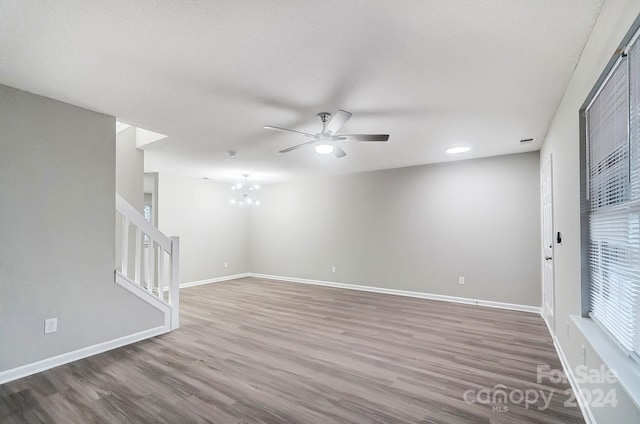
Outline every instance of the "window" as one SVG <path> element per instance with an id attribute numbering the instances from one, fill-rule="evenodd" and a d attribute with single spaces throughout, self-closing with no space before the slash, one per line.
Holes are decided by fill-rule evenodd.
<path id="1" fill-rule="evenodd" d="M 588 277 L 589 316 L 608 332 L 624 351 L 636 359 L 640 359 L 640 157 L 638 153 L 640 144 L 640 44 L 633 41 L 638 37 L 633 37 L 625 53 L 619 56 L 601 84 L 597 86 L 584 111 L 585 132 L 583 210 L 586 218 L 582 224 L 587 226 L 588 241 L 586 246 Z"/>
<path id="2" fill-rule="evenodd" d="M 148 222 L 153 223 L 152 220 L 152 206 L 149 204 L 145 204 L 144 207 L 144 217 Z"/>
<path id="3" fill-rule="evenodd" d="M 148 222 L 153 223 L 152 220 L 152 207 L 150 204 L 146 204 L 145 203 L 143 213 L 144 211 L 144 217 Z M 149 243 L 149 236 L 146 234 L 144 234 L 144 244 L 146 247 Z"/>

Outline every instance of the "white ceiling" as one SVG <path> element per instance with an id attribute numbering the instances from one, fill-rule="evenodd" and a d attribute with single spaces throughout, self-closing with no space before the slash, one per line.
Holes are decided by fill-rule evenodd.
<path id="1" fill-rule="evenodd" d="M 356 172 L 452 160 L 538 150 L 599 11 L 603 0 L 414 0 L 314 1 L 310 0 L 72 1 L 5 0 L 0 3 L 0 83 L 116 116 L 121 121 L 168 135 L 165 139 L 145 148 L 146 169 L 223 180 L 236 180 L 247 171 L 255 181 L 272 182 L 310 174 Z M 261 129 L 265 123 L 315 133 L 322 128 L 315 115 L 321 111 L 335 112 L 340 107 L 354 114 L 341 133 L 390 133 L 389 143 L 344 143 L 345 159 L 317 155 L 311 147 L 280 155 L 276 151 L 308 140 L 303 137 Z M 460 144 L 472 146 L 471 152 L 450 158 L 444 152 L 446 147 Z M 520 146 L 519 139 L 535 137 L 533 144 Z M 228 158 L 227 150 L 238 151 L 236 158 Z"/>

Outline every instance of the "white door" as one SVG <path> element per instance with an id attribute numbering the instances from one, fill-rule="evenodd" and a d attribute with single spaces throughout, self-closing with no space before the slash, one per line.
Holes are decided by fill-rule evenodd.
<path id="1" fill-rule="evenodd" d="M 552 172 L 552 159 L 549 155 L 549 160 L 543 167 L 541 171 L 541 191 L 542 213 L 542 266 L 543 282 L 542 286 L 543 296 L 543 315 L 553 335 L 555 331 L 554 294 L 553 239 L 554 232 L 553 225 L 553 195 Z"/>

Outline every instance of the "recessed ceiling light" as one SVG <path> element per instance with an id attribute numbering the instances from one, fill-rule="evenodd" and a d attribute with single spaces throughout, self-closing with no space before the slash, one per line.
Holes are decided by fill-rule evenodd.
<path id="1" fill-rule="evenodd" d="M 471 148 L 468 146 L 454 146 L 456 147 L 451 147 L 446 150 L 446 153 L 451 154 L 456 154 L 468 152 Z"/>
<path id="2" fill-rule="evenodd" d="M 324 155 L 332 153 L 334 149 L 333 145 L 329 144 L 320 144 L 315 146 L 315 151 L 320 154 Z"/>

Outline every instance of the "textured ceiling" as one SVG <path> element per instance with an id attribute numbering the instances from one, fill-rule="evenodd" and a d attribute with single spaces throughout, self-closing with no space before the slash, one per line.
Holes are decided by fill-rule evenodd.
<path id="1" fill-rule="evenodd" d="M 145 151 L 146 169 L 223 180 L 236 180 L 245 172 L 266 183 L 312 174 L 353 172 L 538 150 L 602 4 L 601 0 L 560 0 L 322 1 L 301 0 L 227 1 L 47 1 L 7 0 L 0 2 L 0 83 L 116 116 L 121 121 L 168 135 L 166 139 L 148 146 Z M 390 133 L 389 143 L 344 143 L 345 159 L 317 155 L 311 147 L 280 155 L 276 151 L 306 141 L 303 137 L 261 129 L 265 123 L 315 133 L 322 127 L 315 115 L 321 111 L 335 112 L 339 107 L 354 113 L 342 133 Z M 471 152 L 451 158 L 443 152 L 448 146 L 460 144 L 472 146 Z M 535 138 L 532 144 L 520 146 L 521 138 Z M 236 158 L 228 157 L 227 150 L 238 151 Z"/>

